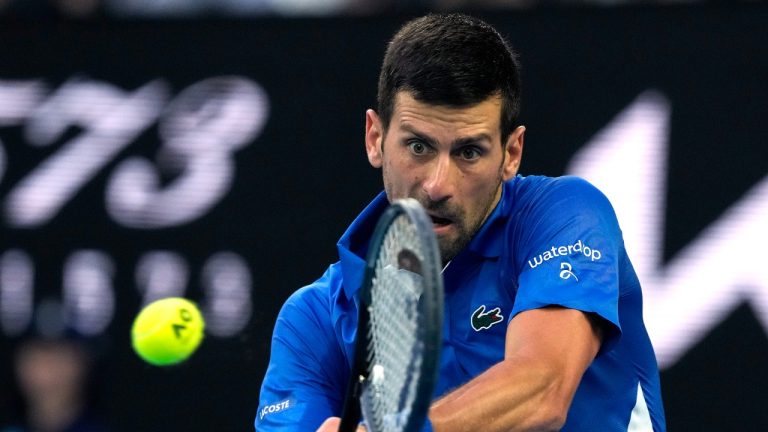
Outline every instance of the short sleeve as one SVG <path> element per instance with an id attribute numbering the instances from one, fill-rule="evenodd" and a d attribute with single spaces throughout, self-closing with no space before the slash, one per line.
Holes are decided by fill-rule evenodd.
<path id="1" fill-rule="evenodd" d="M 519 224 L 521 233 L 516 246 L 518 273 L 518 288 L 512 315 L 525 311 L 555 305 L 597 314 L 613 327 L 607 332 L 604 346 L 613 344 L 621 334 L 618 313 L 619 289 L 619 259 L 623 249 L 623 242 L 614 211 L 606 197 L 597 189 L 585 180 L 574 177 L 561 177 L 541 186 L 528 194 L 529 204 L 521 211 Z"/>
<path id="2" fill-rule="evenodd" d="M 345 379 L 349 372 L 349 368 L 342 352 L 335 340 L 330 314 L 328 295 L 323 286 L 328 283 L 327 275 L 314 284 L 297 291 L 286 301 L 277 318 L 272 339 L 270 361 L 261 389 L 255 423 L 256 431 L 279 431 L 286 432 L 315 430 L 327 418 L 339 414 L 344 393 Z"/>

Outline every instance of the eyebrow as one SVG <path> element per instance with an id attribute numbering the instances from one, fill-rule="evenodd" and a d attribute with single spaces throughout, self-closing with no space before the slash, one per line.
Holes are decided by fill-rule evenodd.
<path id="1" fill-rule="evenodd" d="M 460 138 L 456 140 L 452 143 L 452 147 L 463 147 L 469 145 L 477 145 L 484 142 L 491 143 L 492 139 L 488 134 L 484 133 L 479 134 L 474 136 Z"/>
<path id="2" fill-rule="evenodd" d="M 487 133 L 481 133 L 476 135 L 467 137 L 458 138 L 451 143 L 451 148 L 463 147 L 468 145 L 479 144 L 485 142 L 491 143 L 492 139 Z M 433 147 L 437 145 L 437 140 L 418 131 L 409 124 L 404 124 L 400 127 L 405 131 L 426 142 Z"/>
<path id="3" fill-rule="evenodd" d="M 404 123 L 401 127 L 403 130 L 409 133 L 419 139 L 428 143 L 430 146 L 435 147 L 437 143 L 437 140 L 422 133 L 418 131 L 410 125 Z"/>

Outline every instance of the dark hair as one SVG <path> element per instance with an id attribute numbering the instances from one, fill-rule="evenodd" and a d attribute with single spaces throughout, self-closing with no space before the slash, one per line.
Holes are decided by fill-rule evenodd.
<path id="1" fill-rule="evenodd" d="M 516 54 L 505 40 L 493 27 L 479 19 L 461 14 L 431 14 L 406 23 L 391 40 L 385 54 L 378 84 L 378 112 L 386 131 L 393 115 L 395 97 L 399 91 L 407 91 L 418 101 L 431 104 L 458 107 L 472 106 L 497 93 L 502 98 L 501 117 L 502 144 L 515 127 L 520 108 L 520 66 Z"/>

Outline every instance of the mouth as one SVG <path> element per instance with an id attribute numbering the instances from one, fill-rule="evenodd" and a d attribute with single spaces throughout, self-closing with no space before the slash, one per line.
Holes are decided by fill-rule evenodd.
<path id="1" fill-rule="evenodd" d="M 453 223 L 454 222 L 450 219 L 430 214 L 431 215 L 429 215 L 434 226 L 436 230 L 447 227 Z"/>

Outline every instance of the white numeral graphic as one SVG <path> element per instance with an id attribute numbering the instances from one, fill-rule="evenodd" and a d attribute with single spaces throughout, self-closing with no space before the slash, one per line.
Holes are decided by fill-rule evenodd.
<path id="1" fill-rule="evenodd" d="M 2 180 L 3 176 L 5 172 L 6 162 L 6 157 L 5 153 L 2 139 L 0 139 L 0 183 Z"/>
<path id="2" fill-rule="evenodd" d="M 14 81 L 0 80 L 0 127 L 7 126 L 13 126 L 24 123 L 23 122 L 44 97 L 47 90 L 44 84 L 40 81 L 33 80 L 23 81 Z M 5 173 L 6 161 L 6 157 L 2 139 L 0 139 L 0 181 Z"/>
<path id="3" fill-rule="evenodd" d="M 18 250 L 7 250 L 0 258 L 0 323 L 5 334 L 9 336 L 18 336 L 26 330 L 32 320 L 33 312 L 33 300 L 34 268 L 31 258 L 25 253 Z"/>
<path id="4" fill-rule="evenodd" d="M 30 114 L 45 97 L 48 90 L 42 81 L 34 80 L 16 81 L 4 80 L 0 80 L 0 127 L 5 126 L 12 126 L 23 124 Z"/>
<path id="5" fill-rule="evenodd" d="M 84 129 L 83 133 L 63 145 L 61 149 L 44 161 L 12 190 L 5 203 L 5 211 L 9 225 L 21 227 L 36 227 L 47 223 L 94 176 L 122 150 L 134 140 L 138 134 L 155 121 L 166 97 L 166 87 L 159 82 L 152 82 L 129 94 L 107 84 L 84 81 L 71 81 L 64 85 L 35 111 L 27 124 L 27 138 L 31 144 L 41 146 L 50 145 L 73 125 Z"/>
<path id="6" fill-rule="evenodd" d="M 168 251 L 153 251 L 142 256 L 137 265 L 136 272 L 136 286 L 143 295 L 143 304 L 147 304 L 155 300 L 168 297 L 178 297 L 183 296 L 188 282 L 189 269 L 187 263 L 179 254 Z"/>
<path id="7" fill-rule="evenodd" d="M 265 93 L 258 85 L 246 79 L 235 77 L 220 77 L 202 81 L 185 90 L 168 107 L 160 120 L 159 129 L 164 144 L 157 157 L 157 166 L 145 158 L 135 157 L 122 162 L 117 168 L 109 182 L 106 198 L 107 208 L 111 216 L 122 225 L 137 228 L 162 228 L 186 223 L 202 216 L 226 194 L 230 187 L 235 174 L 234 152 L 252 141 L 262 130 L 268 114 L 268 101 Z M 161 173 L 176 174 L 175 178 L 166 186 L 161 185 Z"/>
<path id="8" fill-rule="evenodd" d="M 252 310 L 251 296 L 252 288 L 252 279 L 247 263 L 237 254 L 225 252 L 220 252 L 210 258 L 203 267 L 202 280 L 206 298 L 205 306 L 203 311 L 207 321 L 207 331 L 217 336 L 226 337 L 233 336 L 242 330 L 250 319 Z"/>
<path id="9" fill-rule="evenodd" d="M 111 259 L 103 252 L 90 250 L 76 251 L 65 261 L 63 279 L 64 301 L 67 322 L 69 326 L 84 335 L 97 335 L 103 332 L 112 319 L 115 307 L 115 298 L 112 280 L 114 272 L 114 266 Z"/>

